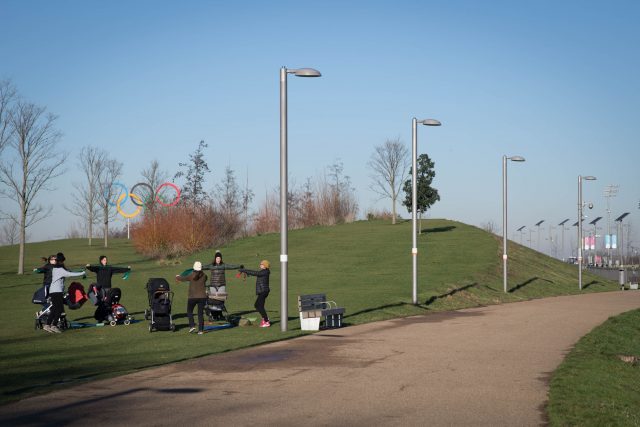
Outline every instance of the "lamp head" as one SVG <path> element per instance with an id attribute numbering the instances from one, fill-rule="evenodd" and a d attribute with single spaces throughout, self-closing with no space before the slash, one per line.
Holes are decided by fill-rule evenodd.
<path id="1" fill-rule="evenodd" d="M 513 156 L 509 157 L 509 160 L 517 162 L 524 162 L 525 160 L 525 158 L 521 156 Z"/>
<path id="2" fill-rule="evenodd" d="M 426 126 L 441 126 L 441 122 L 435 119 L 425 119 L 418 122 Z"/>
<path id="3" fill-rule="evenodd" d="M 583 177 L 582 178 L 582 179 L 587 180 L 596 180 L 598 179 L 594 176 L 585 176 Z"/>
<path id="4" fill-rule="evenodd" d="M 322 75 L 319 71 L 312 68 L 299 68 L 301 69 L 292 70 L 288 70 L 288 72 L 294 74 L 295 76 L 302 77 L 319 77 Z"/>

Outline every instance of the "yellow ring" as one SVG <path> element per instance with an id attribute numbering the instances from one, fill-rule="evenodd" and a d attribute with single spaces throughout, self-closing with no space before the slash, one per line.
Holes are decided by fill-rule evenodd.
<path id="1" fill-rule="evenodd" d="M 117 210 L 124 218 L 134 218 L 139 215 L 142 209 L 142 201 L 138 195 L 129 192 L 129 197 L 136 200 L 140 205 L 133 204 L 137 206 L 137 209 L 133 213 L 129 214 L 124 213 L 121 208 L 121 202 L 127 195 L 126 193 L 122 193 L 119 197 L 116 204 Z"/>

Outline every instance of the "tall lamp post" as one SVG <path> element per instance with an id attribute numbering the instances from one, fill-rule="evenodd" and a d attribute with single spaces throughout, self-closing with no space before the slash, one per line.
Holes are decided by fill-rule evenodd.
<path id="1" fill-rule="evenodd" d="M 287 164 L 288 160 L 287 153 L 287 75 L 290 74 L 301 77 L 321 77 L 321 72 L 311 68 L 289 69 L 283 66 L 280 70 L 280 217 L 281 251 L 280 259 L 281 267 L 281 309 L 280 313 L 281 325 L 281 331 L 286 333 L 288 326 L 288 286 L 287 282 L 288 276 L 288 237 L 287 233 L 288 229 L 287 221 L 288 211 L 287 200 L 288 190 L 287 181 L 288 177 Z"/>
<path id="2" fill-rule="evenodd" d="M 542 220 L 537 223 L 534 225 L 538 228 L 537 233 L 537 251 L 540 252 L 540 225 L 546 220 Z"/>
<path id="3" fill-rule="evenodd" d="M 516 230 L 519 232 L 520 232 L 520 244 L 523 245 L 523 232 L 522 230 L 527 226 L 522 226 Z"/>
<path id="4" fill-rule="evenodd" d="M 564 242 L 564 238 L 565 224 L 568 220 L 569 222 L 569 218 L 565 219 L 565 220 L 558 224 L 558 226 L 560 226 L 562 230 L 561 257 L 563 261 L 565 259 Z"/>
<path id="5" fill-rule="evenodd" d="M 518 162 L 524 162 L 525 158 L 521 156 L 514 156 L 508 157 L 503 154 L 502 163 L 502 176 L 503 198 L 503 269 L 503 284 L 504 292 L 507 292 L 507 218 L 507 160 Z"/>
<path id="6" fill-rule="evenodd" d="M 441 122 L 434 119 L 430 119 L 418 120 L 414 117 L 412 120 L 412 273 L 412 301 L 414 305 L 418 305 L 417 290 L 417 257 L 418 253 L 417 242 L 417 123 L 428 126 L 441 126 Z"/>
<path id="7" fill-rule="evenodd" d="M 582 235 L 583 202 L 582 199 L 582 180 L 596 180 L 596 177 L 592 176 L 585 176 L 579 175 L 578 180 L 578 268 L 579 290 L 582 290 L 582 252 L 583 248 Z"/>
<path id="8" fill-rule="evenodd" d="M 623 239 L 624 231 L 622 222 L 625 217 L 630 214 L 627 211 L 614 220 L 617 224 L 616 230 L 618 243 L 617 244 L 617 249 L 619 257 L 620 266 L 622 267 L 624 264 L 624 252 Z M 612 246 L 613 244 L 613 238 L 612 240 Z"/>

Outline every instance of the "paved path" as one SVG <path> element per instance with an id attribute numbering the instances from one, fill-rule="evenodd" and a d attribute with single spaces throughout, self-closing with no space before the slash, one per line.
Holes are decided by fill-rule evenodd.
<path id="1" fill-rule="evenodd" d="M 347 426 L 396 425 L 448 425 L 525 426 L 546 424 L 544 409 L 547 398 L 549 377 L 578 339 L 613 315 L 640 307 L 640 292 L 626 291 L 551 298 L 393 320 L 323 332 L 296 339 L 160 367 L 112 379 L 93 382 L 0 407 L 0 425 L 169 425 L 290 426 L 343 425 Z"/>

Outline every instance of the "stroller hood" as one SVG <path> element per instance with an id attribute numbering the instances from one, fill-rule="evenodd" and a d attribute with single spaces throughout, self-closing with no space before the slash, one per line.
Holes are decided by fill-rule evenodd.
<path id="1" fill-rule="evenodd" d="M 150 278 L 146 285 L 146 289 L 150 298 L 158 291 L 170 291 L 170 286 L 166 279 L 162 278 Z"/>

